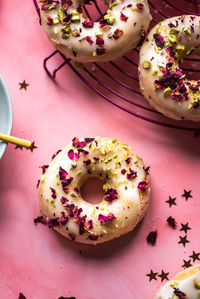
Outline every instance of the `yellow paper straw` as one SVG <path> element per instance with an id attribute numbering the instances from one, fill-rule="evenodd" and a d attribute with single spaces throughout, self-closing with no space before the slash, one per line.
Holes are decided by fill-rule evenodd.
<path id="1" fill-rule="evenodd" d="M 24 147 L 29 148 L 31 147 L 32 143 L 32 142 L 27 140 L 12 136 L 0 133 L 0 140 L 2 140 L 8 143 L 10 143 Z"/>

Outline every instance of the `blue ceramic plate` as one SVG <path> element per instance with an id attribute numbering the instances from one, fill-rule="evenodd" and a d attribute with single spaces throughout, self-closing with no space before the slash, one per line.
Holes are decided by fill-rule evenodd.
<path id="1" fill-rule="evenodd" d="M 1 76 L 0 77 L 0 133 L 8 134 L 8 136 L 11 132 L 12 126 L 12 107 L 9 94 L 6 86 Z M 7 145 L 8 144 L 0 140 L 0 159 L 1 159 L 3 155 Z"/>

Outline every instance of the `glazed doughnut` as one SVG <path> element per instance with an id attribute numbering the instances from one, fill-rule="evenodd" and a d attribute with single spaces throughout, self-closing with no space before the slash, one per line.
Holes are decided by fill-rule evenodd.
<path id="1" fill-rule="evenodd" d="M 40 210 L 47 224 L 55 229 L 64 236 L 81 243 L 88 243 L 95 244 L 104 242 L 120 236 L 132 230 L 143 217 L 147 209 L 150 194 L 148 168 L 145 169 L 142 160 L 135 153 L 131 147 L 114 139 L 99 137 L 93 138 L 73 138 L 72 142 L 57 154 L 49 166 L 45 166 L 45 172 L 41 177 L 38 189 Z M 81 193 L 81 188 L 86 180 L 91 177 L 97 177 L 104 182 L 103 188 L 105 192 L 105 196 L 99 204 L 91 204 L 83 199 Z"/>
<path id="2" fill-rule="evenodd" d="M 164 21 L 157 24 L 149 33 L 140 51 L 139 72 L 140 87 L 143 94 L 147 101 L 160 112 L 171 118 L 178 120 L 185 119 L 195 121 L 200 121 L 200 80 L 188 80 L 179 65 L 186 56 L 193 54 L 200 55 L 200 17 L 192 15 L 183 15 L 164 20 Z"/>
<path id="3" fill-rule="evenodd" d="M 147 30 L 151 19 L 147 0 L 107 0 L 108 10 L 99 22 L 94 22 L 89 19 L 85 19 L 83 15 L 83 7 L 84 1 L 74 0 L 43 0 L 40 8 L 41 14 L 41 23 L 48 37 L 53 43 L 57 50 L 58 50 L 65 56 L 80 62 L 109 61 L 121 56 L 128 52 L 132 49 L 136 47 Z"/>
<path id="4" fill-rule="evenodd" d="M 200 298 L 200 265 L 195 265 L 184 270 L 177 274 L 173 279 L 169 281 L 163 286 L 161 288 L 157 294 L 154 299 L 177 299 L 181 298 L 186 299 L 196 299 Z"/>

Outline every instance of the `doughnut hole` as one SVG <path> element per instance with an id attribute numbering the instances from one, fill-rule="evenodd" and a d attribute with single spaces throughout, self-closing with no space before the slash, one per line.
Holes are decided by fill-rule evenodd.
<path id="1" fill-rule="evenodd" d="M 88 202 L 92 204 L 96 204 L 100 203 L 105 195 L 105 193 L 103 189 L 103 184 L 104 182 L 98 178 L 94 177 L 92 178 L 88 178 L 81 188 L 81 194 L 83 199 Z"/>

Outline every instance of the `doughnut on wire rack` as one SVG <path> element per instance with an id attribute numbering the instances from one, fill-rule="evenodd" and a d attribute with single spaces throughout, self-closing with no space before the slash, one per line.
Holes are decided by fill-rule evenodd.
<path id="1" fill-rule="evenodd" d="M 199 123 L 194 123 L 182 121 L 180 126 L 178 122 L 169 119 L 152 108 L 143 97 L 139 87 L 138 72 L 139 47 L 126 55 L 116 60 L 105 63 L 87 63 L 83 66 L 63 56 L 63 54 L 56 50 L 44 59 L 43 66 L 48 76 L 54 81 L 56 81 L 56 75 L 63 67 L 69 67 L 77 76 L 81 80 L 91 89 L 105 100 L 132 115 L 145 121 L 161 126 L 193 132 L 196 137 L 200 132 L 200 127 Z M 173 16 L 185 14 L 191 14 L 200 15 L 200 0 L 149 0 L 148 2 L 152 16 L 151 27 L 156 25 L 159 21 Z M 192 56 L 185 59 L 182 69 L 186 73 L 187 77 L 198 80 L 200 75 L 200 58 Z M 102 17 L 105 11 L 105 6 L 103 9 L 96 0 L 85 0 L 86 5 L 83 5 L 84 13 L 86 17 L 98 20 Z M 37 0 L 33 0 L 37 12 L 40 19 L 40 13 Z M 61 56 L 62 62 L 58 65 L 57 56 Z"/>

